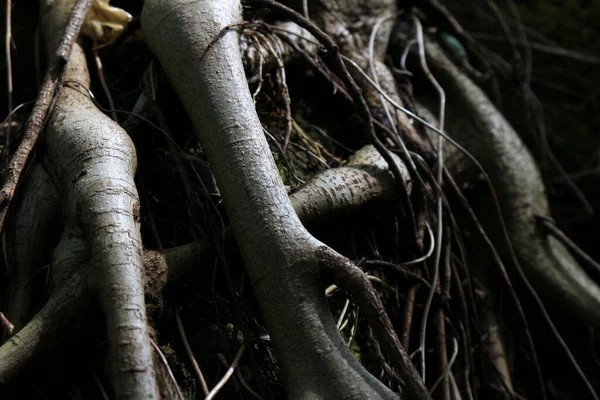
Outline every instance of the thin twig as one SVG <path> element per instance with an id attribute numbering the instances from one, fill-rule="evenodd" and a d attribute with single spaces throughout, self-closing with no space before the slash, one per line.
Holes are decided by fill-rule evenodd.
<path id="1" fill-rule="evenodd" d="M 260 48 L 260 40 L 254 35 L 249 35 L 251 42 L 255 43 L 257 50 L 258 58 L 259 56 L 258 73 L 257 71 L 259 81 L 257 86 L 255 90 L 252 94 L 252 98 L 256 106 L 256 97 L 260 92 L 262 88 L 263 84 L 263 68 L 264 60 L 262 52 Z"/>
<path id="2" fill-rule="evenodd" d="M 97 385 L 102 397 L 104 400 L 108 400 L 110 399 L 100 379 L 95 371 L 92 366 L 88 364 L 89 369 L 96 384 Z"/>
<path id="3" fill-rule="evenodd" d="M 595 274 L 596 278 L 600 277 L 600 264 L 591 257 L 579 247 L 561 230 L 557 227 L 554 221 L 546 217 L 538 216 L 538 218 L 551 235 L 556 238 L 560 240 L 564 245 L 578 257 L 586 263 Z"/>
<path id="4" fill-rule="evenodd" d="M 0 314 L 0 326 L 3 326 L 6 331 L 6 336 L 8 337 L 12 336 L 15 327 L 14 326 L 5 316 L 1 311 Z"/>
<path id="5" fill-rule="evenodd" d="M 111 110 L 115 110 L 115 105 L 109 88 L 106 81 L 102 62 L 99 55 L 96 41 L 94 38 L 93 45 L 93 53 L 97 69 L 99 80 L 107 98 L 108 103 Z M 111 111 L 112 119 L 118 123 L 118 119 L 116 111 Z"/>
<path id="6" fill-rule="evenodd" d="M 463 331 L 463 337 L 464 367 L 463 369 L 465 385 L 469 399 L 473 400 L 472 387 L 473 386 L 472 382 L 474 379 L 474 374 L 470 374 L 471 367 L 474 363 L 471 342 L 470 330 L 468 328 L 470 323 L 469 310 L 466 301 L 466 299 L 460 278 L 458 276 L 458 268 L 456 267 L 456 263 L 452 263 L 453 272 L 457 277 L 454 281 L 456 286 L 460 303 L 460 310 L 463 322 L 460 324 Z M 452 373 L 450 377 L 452 383 Z M 468 293 L 472 293 L 470 289 Z M 471 301 L 471 305 L 475 302 Z M 464 327 L 465 324 L 467 328 Z"/>
<path id="7" fill-rule="evenodd" d="M 12 37 L 12 24 L 11 19 L 12 9 L 11 4 L 12 0 L 6 0 L 6 25 L 5 48 L 5 52 L 7 72 L 7 88 L 8 116 L 8 122 L 6 132 L 6 149 L 5 149 L 7 156 L 10 149 L 10 143 L 11 129 L 13 105 L 13 90 L 12 67 L 11 47 Z M 8 161 L 8 155 L 6 159 Z"/>
<path id="8" fill-rule="evenodd" d="M 206 397 L 205 400 L 212 400 L 227 382 L 231 377 L 239 364 L 245 348 L 245 344 L 242 344 L 237 353 L 231 365 L 225 374 L 222 378 Z"/>
<path id="9" fill-rule="evenodd" d="M 49 66 L 34 107 L 27 122 L 22 141 L 8 164 L 6 180 L 0 192 L 0 231 L 2 231 L 8 206 L 14 196 L 16 188 L 29 156 L 37 141 L 47 115 L 59 89 L 59 83 L 62 79 L 66 65 L 70 57 L 72 46 L 78 35 L 86 13 L 93 0 L 78 0 L 71 12 L 68 19 L 57 50 L 54 54 L 54 58 Z"/>
<path id="10" fill-rule="evenodd" d="M 310 20 L 309 16 L 308 5 L 308 0 L 303 0 L 303 5 L 302 3 L 303 9 L 303 13 L 304 17 L 308 20 Z"/>
<path id="11" fill-rule="evenodd" d="M 172 382 L 175 387 L 177 393 L 180 400 L 185 400 L 185 399 L 182 393 L 170 367 L 164 355 L 156 343 L 152 340 L 150 340 L 151 343 L 158 355 L 162 363 L 163 363 Z"/>
<path id="12" fill-rule="evenodd" d="M 426 375 L 425 366 L 425 348 L 426 332 L 428 316 L 434 295 L 435 290 L 437 289 L 439 277 L 439 268 L 441 257 L 443 225 L 443 205 L 442 196 L 438 195 L 436 201 L 437 230 L 436 235 L 436 245 L 434 263 L 434 273 L 432 285 L 429 295 L 426 302 L 421 323 L 420 342 L 421 353 L 420 354 L 422 378 L 425 382 Z M 421 67 L 428 79 L 436 89 L 439 95 L 439 130 L 444 132 L 445 110 L 446 98 L 444 90 L 434 77 L 428 68 L 426 60 L 422 26 L 418 18 L 414 17 L 414 22 L 417 32 L 417 38 Z M 443 182 L 443 137 L 438 135 L 437 152 L 437 173 L 436 180 L 440 188 Z"/>
<path id="13" fill-rule="evenodd" d="M 337 329 L 341 331 L 342 323 L 344 319 L 346 313 L 350 304 L 350 300 L 348 299 L 347 299 L 340 315 L 336 325 L 337 325 Z"/>
<path id="14" fill-rule="evenodd" d="M 430 288 L 431 284 L 419 274 L 412 271 L 407 268 L 403 268 L 403 264 L 397 264 L 381 260 L 365 260 L 363 264 L 364 268 L 368 269 L 376 267 L 383 268 L 387 268 L 392 269 L 405 276 L 411 277 L 428 288 Z"/>
<path id="15" fill-rule="evenodd" d="M 449 374 L 449 375 L 451 387 L 451 392 L 454 400 L 462 400 L 462 396 L 459 389 L 453 374 L 451 370 Z"/>
<path id="16" fill-rule="evenodd" d="M 600 65 L 600 57 L 567 49 L 561 47 L 536 43 L 534 42 L 529 44 L 532 49 L 537 51 L 555 56 L 567 58 L 579 62 Z M 499 36 L 486 33 L 473 33 L 473 37 L 479 40 L 504 43 L 505 39 Z M 516 38 L 516 44 L 520 46 L 524 46 L 527 44 Z"/>
<path id="17" fill-rule="evenodd" d="M 417 291 L 419 288 L 419 284 L 412 284 L 409 288 L 405 297 L 405 304 L 402 317 L 403 317 L 403 322 L 401 336 L 403 345 L 406 349 L 410 349 L 410 337 L 412 326 Z"/>
<path id="18" fill-rule="evenodd" d="M 235 370 L 236 377 L 237 379 L 243 388 L 251 395 L 258 400 L 264 400 L 263 397 L 262 397 L 251 388 L 249 386 L 245 380 L 239 368 Z M 222 362 L 224 362 L 224 365 L 227 366 L 227 364 L 226 360 L 222 354 L 218 355 Z"/>
<path id="19" fill-rule="evenodd" d="M 408 71 L 406 67 L 406 61 L 411 49 L 413 45 L 417 43 L 417 39 L 412 39 L 407 42 L 407 43 L 401 55 L 400 60 L 400 64 L 402 71 Z"/>
<path id="20" fill-rule="evenodd" d="M 257 31 L 252 32 L 259 44 L 262 41 L 267 50 L 277 62 L 277 70 L 279 74 L 281 90 L 285 108 L 286 130 L 284 137 L 284 141 L 282 147 L 284 154 L 287 150 L 292 131 L 291 101 L 287 84 L 285 66 L 280 45 L 276 50 L 272 44 L 277 43 L 273 38 L 271 34 L 268 36 Z"/>
<path id="21" fill-rule="evenodd" d="M 457 338 L 453 338 L 453 353 L 449 362 L 446 368 L 443 372 L 441 376 L 437 379 L 431 388 L 430 393 L 430 394 L 434 394 L 433 393 L 437 387 L 442 381 L 449 373 L 456 359 L 458 352 L 458 343 L 456 339 Z"/>
<path id="22" fill-rule="evenodd" d="M 205 396 L 209 396 L 209 390 L 206 382 L 202 372 L 195 358 L 192 350 L 187 339 L 183 325 L 180 317 L 179 312 L 177 307 L 175 307 L 175 314 L 178 330 L 186 352 L 189 358 L 195 373 L 201 386 L 203 392 Z"/>
<path id="23" fill-rule="evenodd" d="M 4 119 L 0 125 L 1 126 L 7 124 L 10 117 L 14 116 L 14 114 L 22 108 L 26 106 L 30 105 L 34 103 L 34 101 L 27 101 L 29 102 L 22 103 L 13 109 L 11 113 Z"/>
<path id="24" fill-rule="evenodd" d="M 408 266 L 418 264 L 423 262 L 430 258 L 433 253 L 436 246 L 435 243 L 435 239 L 434 234 L 431 228 L 430 227 L 428 222 L 426 222 L 426 228 L 429 235 L 430 241 L 430 246 L 426 254 L 421 257 L 418 258 L 410 261 L 399 263 L 400 266 Z"/>
<path id="25" fill-rule="evenodd" d="M 440 370 L 445 372 L 442 376 L 442 400 L 451 400 L 450 391 L 450 384 L 448 379 L 445 375 L 449 368 L 447 349 L 447 344 L 446 325 L 444 309 L 440 307 L 436 310 L 437 322 L 437 328 L 438 349 L 437 351 Z M 445 243 L 444 247 L 447 251 L 444 253 L 447 255 L 444 261 L 444 265 L 449 267 L 449 255 L 450 239 L 449 234 L 450 228 L 446 226 Z M 442 294 L 442 301 L 444 301 L 444 291 L 442 288 L 441 278 L 438 282 L 438 289 Z M 431 394 L 434 390 L 435 384 L 430 390 Z M 453 357 L 450 363 L 451 366 L 454 360 Z M 456 348 L 456 353 L 459 351 Z M 457 346 L 456 341 L 455 344 Z"/>
<path id="26" fill-rule="evenodd" d="M 407 163 L 411 173 L 414 173 L 417 178 L 422 185 L 426 186 L 415 165 L 404 142 L 401 137 L 395 121 L 392 116 L 385 98 L 380 94 L 380 100 L 387 118 L 392 128 L 391 130 L 393 134 L 392 137 L 394 144 L 402 151 L 403 161 Z M 385 22 L 397 16 L 395 15 L 384 17 L 378 20 L 371 31 L 368 44 L 368 63 L 371 74 L 373 77 L 373 81 L 380 91 L 384 90 L 380 87 L 378 75 L 375 68 L 374 55 L 374 47 L 375 41 L 379 27 Z"/>
<path id="27" fill-rule="evenodd" d="M 351 328 L 351 331 L 350 336 L 346 345 L 350 348 L 356 333 L 358 324 L 359 312 L 360 308 L 356 307 L 354 314 L 354 322 Z"/>

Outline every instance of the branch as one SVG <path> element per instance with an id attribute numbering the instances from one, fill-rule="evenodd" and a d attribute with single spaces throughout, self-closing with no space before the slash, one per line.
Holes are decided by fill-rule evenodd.
<path id="1" fill-rule="evenodd" d="M 84 20 L 85 15 L 93 0 L 78 0 L 71 12 L 58 47 L 47 71 L 35 104 L 27 122 L 22 141 L 10 161 L 7 170 L 7 178 L 0 192 L 0 232 L 4 227 L 4 221 L 8 206 L 13 198 L 18 183 L 29 156 L 35 145 L 50 109 L 55 101 L 56 95 L 59 91 L 65 68 L 70 56 L 72 46 L 78 35 Z"/>

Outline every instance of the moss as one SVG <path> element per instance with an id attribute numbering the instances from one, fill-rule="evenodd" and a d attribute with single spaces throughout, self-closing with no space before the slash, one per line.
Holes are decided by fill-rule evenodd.
<path id="1" fill-rule="evenodd" d="M 356 360 L 360 362 L 361 360 L 361 352 L 360 354 L 361 349 L 359 345 L 355 342 L 353 342 L 350 346 L 350 350 L 353 356 Z"/>

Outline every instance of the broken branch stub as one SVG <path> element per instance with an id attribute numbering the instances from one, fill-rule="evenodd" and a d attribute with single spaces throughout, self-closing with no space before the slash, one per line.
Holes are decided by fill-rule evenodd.
<path id="1" fill-rule="evenodd" d="M 321 282 L 322 268 L 319 262 L 320 249 L 326 247 L 307 232 L 292 207 L 270 151 L 249 90 L 241 60 L 237 32 L 230 30 L 223 34 L 223 28 L 241 21 L 241 5 L 237 0 L 192 2 L 183 0 L 168 1 L 147 0 L 142 13 L 142 28 L 148 44 L 160 61 L 189 115 L 213 170 L 247 270 L 283 370 L 283 378 L 290 399 L 325 398 L 368 399 L 392 399 L 398 397 L 371 375 L 354 359 L 340 336 L 327 305 Z M 420 384 L 410 381 L 410 389 Z M 209 46 L 218 35 L 220 39 Z"/>

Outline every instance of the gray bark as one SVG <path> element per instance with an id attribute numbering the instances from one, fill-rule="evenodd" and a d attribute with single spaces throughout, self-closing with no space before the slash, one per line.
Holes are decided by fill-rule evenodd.
<path id="1" fill-rule="evenodd" d="M 373 377 L 354 359 L 340 336 L 326 303 L 321 280 L 321 269 L 318 258 L 319 249 L 325 246 L 310 235 L 302 225 L 287 196 L 254 108 L 242 66 L 237 32 L 228 31 L 210 49 L 206 48 L 225 26 L 240 21 L 240 4 L 236 1 L 181 1 L 146 1 L 142 16 L 142 27 L 148 44 L 160 60 L 191 119 L 205 151 L 219 187 L 250 278 L 283 370 L 285 386 L 290 399 L 329 398 L 361 399 L 366 398 L 396 398 L 393 393 Z"/>
<path id="2" fill-rule="evenodd" d="M 63 213 L 66 219 L 64 236 L 74 231 L 79 232 L 89 245 L 89 267 L 85 271 L 91 289 L 106 316 L 113 383 L 117 398 L 144 399 L 158 398 L 144 301 L 142 255 L 139 220 L 139 202 L 133 178 L 136 166 L 136 154 L 132 142 L 122 128 L 96 108 L 88 94 L 89 78 L 84 54 L 79 44 L 74 44 L 64 76 L 65 85 L 46 126 L 45 145 L 54 180 L 58 183 L 63 200 Z M 58 42 L 69 6 L 64 0 L 42 1 L 43 16 L 42 27 L 48 50 L 52 51 Z"/>
<path id="3" fill-rule="evenodd" d="M 551 217 L 545 189 L 538 167 L 530 152 L 518 135 L 481 89 L 454 65 L 444 54 L 440 46 L 430 39 L 426 39 L 427 58 L 433 71 L 448 93 L 447 127 L 454 139 L 478 159 L 489 176 L 499 198 L 503 216 L 515 253 L 522 267 L 534 286 L 541 291 L 553 305 L 566 304 L 572 312 L 598 326 L 600 322 L 600 289 L 589 277 L 563 244 L 546 234 L 536 222 L 536 217 Z M 457 157 L 452 165 L 458 167 L 463 178 L 467 178 L 465 165 L 470 164 L 464 157 Z M 498 247 L 509 254 L 504 240 L 499 240 Z M 468 171 L 475 171 L 471 166 Z"/>

